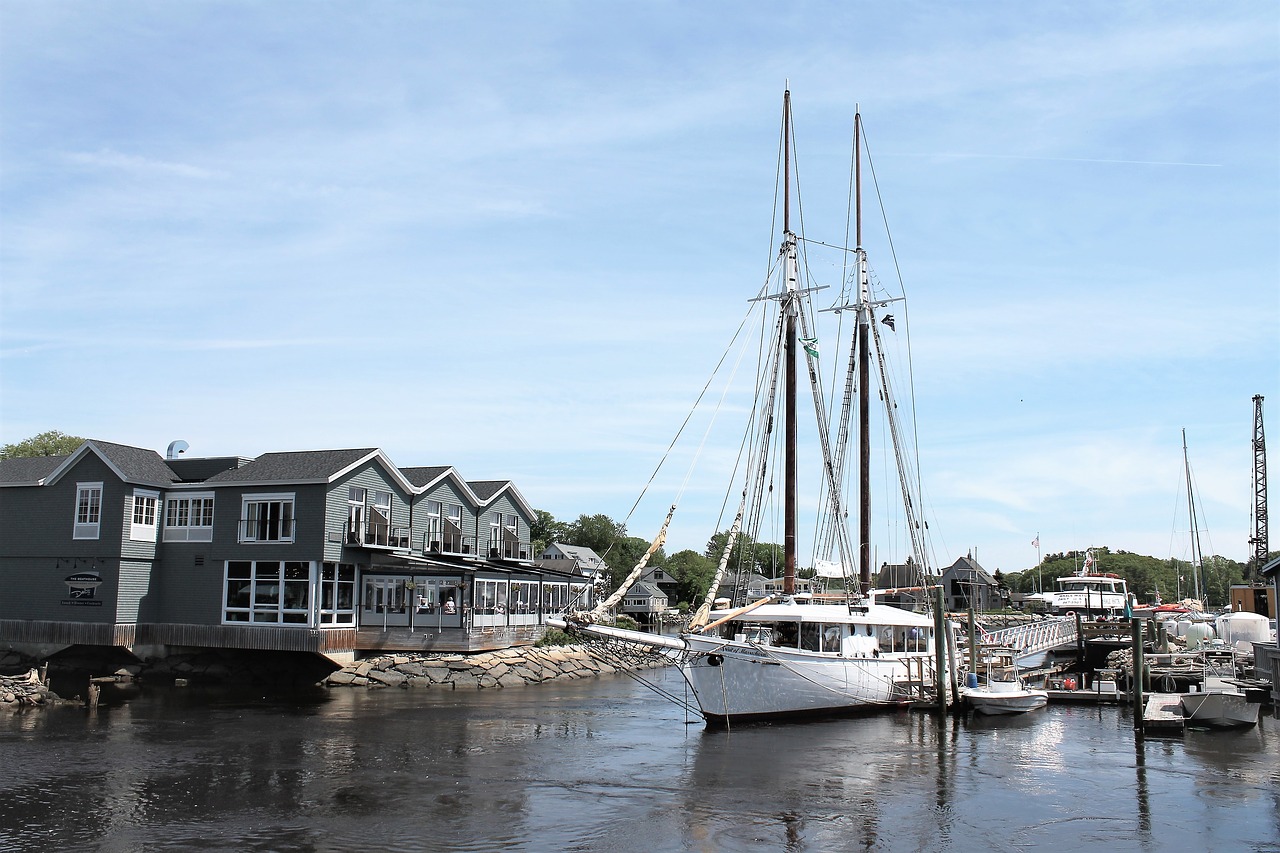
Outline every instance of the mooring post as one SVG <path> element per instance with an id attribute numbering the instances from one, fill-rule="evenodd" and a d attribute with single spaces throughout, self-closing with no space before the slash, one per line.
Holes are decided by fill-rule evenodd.
<path id="1" fill-rule="evenodd" d="M 100 690 L 100 686 L 91 681 L 88 686 L 86 703 L 88 708 L 92 709 L 96 709 L 99 702 Z"/>
<path id="2" fill-rule="evenodd" d="M 934 614 L 935 666 L 935 688 L 939 713 L 945 714 L 946 705 L 945 658 L 947 650 L 947 639 L 945 631 L 945 617 L 943 607 L 944 602 L 942 587 L 935 587 Z"/>
<path id="3" fill-rule="evenodd" d="M 969 666 L 971 671 L 977 671 L 976 621 L 974 608 L 971 603 L 968 609 L 968 620 L 967 624 L 968 632 L 968 642 Z"/>
<path id="4" fill-rule="evenodd" d="M 1143 641 L 1144 627 L 1141 619 L 1134 617 L 1131 622 L 1132 648 L 1131 693 L 1133 705 L 1134 728 L 1136 732 L 1142 733 L 1145 712 L 1143 675 L 1145 668 Z"/>

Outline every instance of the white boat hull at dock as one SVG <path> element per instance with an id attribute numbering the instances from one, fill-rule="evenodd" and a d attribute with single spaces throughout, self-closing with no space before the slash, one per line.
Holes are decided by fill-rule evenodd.
<path id="1" fill-rule="evenodd" d="M 1249 702 L 1244 692 L 1228 690 L 1182 694 L 1181 699 L 1182 711 L 1188 722 L 1218 728 L 1250 727 L 1257 723 L 1261 707 L 1258 702 Z"/>

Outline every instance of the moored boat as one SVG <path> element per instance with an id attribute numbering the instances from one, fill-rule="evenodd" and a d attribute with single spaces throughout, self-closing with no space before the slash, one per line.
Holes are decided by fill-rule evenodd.
<path id="1" fill-rule="evenodd" d="M 1013 658 L 1013 652 L 1004 652 L 990 652 L 984 675 L 974 672 L 968 673 L 966 686 L 961 692 L 962 697 L 976 712 L 991 715 L 1024 713 L 1044 707 L 1048 700 L 1048 694 L 1045 690 L 1027 687 Z"/>
<path id="2" fill-rule="evenodd" d="M 855 312 L 857 321 L 844 403 L 834 429 L 828 422 L 819 373 L 812 293 L 823 288 L 803 285 L 799 246 L 805 239 L 791 228 L 791 108 L 789 91 L 784 94 L 782 146 L 782 241 L 768 286 L 750 301 L 773 310 L 772 331 L 761 331 L 768 357 L 759 366 L 756 403 L 746 433 L 759 443 L 743 454 L 746 483 L 730 486 L 742 500 L 705 602 L 679 637 L 663 637 L 598 625 L 598 619 L 640 573 L 647 555 L 619 590 L 590 613 L 570 615 L 562 624 L 583 634 L 661 647 L 676 656 L 702 716 L 711 723 L 804 717 L 897 706 L 919 698 L 957 676 L 951 664 L 941 673 L 936 665 L 947 644 L 935 617 L 878 603 L 871 590 L 869 401 L 876 396 L 885 402 L 906 514 L 920 504 L 915 478 L 906 473 L 877 321 L 894 330 L 893 316 L 875 314 L 888 300 L 873 300 L 867 257 L 861 243 L 861 208 L 858 204 L 857 246 L 848 250 L 852 294 L 834 310 Z M 816 536 L 827 548 L 814 562 L 839 569 L 826 575 L 844 589 L 813 595 L 797 593 L 798 455 L 796 403 L 799 359 L 805 358 L 815 405 L 821 460 L 812 470 L 823 487 L 827 526 Z M 738 607 L 726 607 L 715 598 L 740 529 L 758 531 L 761 519 L 772 514 L 784 521 L 782 591 Z M 843 492 L 844 441 L 857 432 L 859 535 L 857 550 L 847 529 Z M 914 565 L 928 571 L 923 522 L 910 520 Z M 855 186 L 860 186 L 861 117 L 855 114 Z M 776 476 L 785 502 L 781 512 L 769 506 Z M 770 466 L 780 457 L 784 470 L 775 473 Z M 649 553 L 665 538 L 665 523 Z M 876 364 L 878 384 L 873 384 L 872 365 Z M 857 424 L 849 425 L 856 407 Z"/>

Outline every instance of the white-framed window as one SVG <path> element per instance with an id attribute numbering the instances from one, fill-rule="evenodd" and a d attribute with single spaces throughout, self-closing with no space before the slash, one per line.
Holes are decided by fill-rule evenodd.
<path id="1" fill-rule="evenodd" d="M 213 492 L 185 494 L 179 497 L 171 496 L 166 498 L 165 507 L 164 541 L 179 541 L 210 542 L 213 537 L 214 499 Z"/>
<path id="2" fill-rule="evenodd" d="M 132 497 L 132 517 L 129 538 L 133 540 L 154 542 L 156 538 L 157 524 L 157 504 L 159 497 L 159 492 L 135 490 Z"/>
<path id="3" fill-rule="evenodd" d="M 384 545 L 393 544 L 391 533 L 391 510 L 392 496 L 390 491 L 374 490 L 370 508 L 369 529 L 366 535 L 367 544 Z"/>
<path id="4" fill-rule="evenodd" d="M 355 625 L 356 611 L 354 595 L 356 576 L 356 568 L 353 564 L 325 562 L 321 568 L 319 613 L 321 626 L 329 625 L 340 626 Z"/>
<path id="5" fill-rule="evenodd" d="M 287 624 L 310 625 L 312 576 L 313 563 L 304 561 L 227 561 L 225 565 L 223 623 Z"/>
<path id="6" fill-rule="evenodd" d="M 75 517 L 73 532 L 73 539 L 99 539 L 100 529 L 103 483 L 77 483 L 77 495 Z"/>
<path id="7" fill-rule="evenodd" d="M 506 580 L 475 579 L 474 583 L 473 610 L 473 624 L 478 627 L 502 625 L 507 624 L 507 601 L 508 585 Z"/>
<path id="8" fill-rule="evenodd" d="M 242 543 L 265 542 L 294 542 L 294 493 L 280 493 L 278 494 L 252 494 L 243 496 L 239 539 Z"/>
<path id="9" fill-rule="evenodd" d="M 424 533 L 423 552 L 434 553 L 442 550 L 442 526 L 441 522 L 443 506 L 440 501 L 430 500 L 425 502 L 426 516 L 426 529 Z"/>
<path id="10" fill-rule="evenodd" d="M 350 486 L 348 500 L 348 518 L 346 536 L 346 544 L 354 545 L 363 543 L 366 493 L 364 488 L 356 486 Z"/>

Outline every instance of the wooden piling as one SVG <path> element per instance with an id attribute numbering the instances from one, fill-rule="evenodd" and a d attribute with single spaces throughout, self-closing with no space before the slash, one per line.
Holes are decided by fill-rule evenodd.
<path id="1" fill-rule="evenodd" d="M 1143 675 L 1145 668 L 1143 634 L 1143 620 L 1135 617 L 1131 621 L 1132 649 L 1132 671 L 1130 675 L 1132 705 L 1135 731 L 1139 733 L 1143 732 L 1143 726 L 1145 706 L 1143 699 L 1144 686 L 1143 681 Z"/>
<path id="2" fill-rule="evenodd" d="M 935 587 L 934 606 L 935 686 L 939 714 L 945 714 L 946 706 L 945 663 L 947 644 L 946 636 L 943 592 L 941 586 Z"/>

